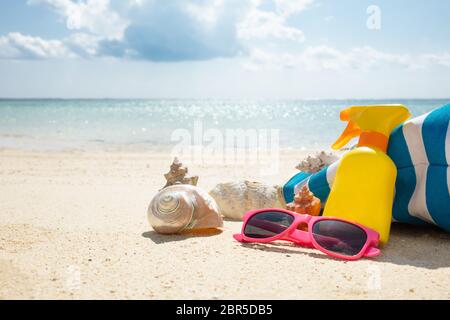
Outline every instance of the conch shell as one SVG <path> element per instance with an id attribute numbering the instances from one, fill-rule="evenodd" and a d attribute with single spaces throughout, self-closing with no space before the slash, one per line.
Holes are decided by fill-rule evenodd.
<path id="1" fill-rule="evenodd" d="M 216 201 L 219 206 L 221 213 L 228 218 L 238 220 L 242 220 L 245 213 L 250 210 L 262 208 L 283 208 L 282 201 L 280 201 L 280 194 L 278 186 L 269 186 L 258 182 L 246 181 L 223 183 L 219 184 L 212 190 L 209 193 Z"/>
<path id="2" fill-rule="evenodd" d="M 216 203 L 206 192 L 197 187 L 189 185 L 177 185 L 170 186 L 162 190 L 155 196 L 151 202 L 147 213 L 149 222 L 156 232 L 164 234 L 170 234 L 179 233 L 191 230 L 218 228 L 223 227 L 223 221 Z"/>
<path id="3" fill-rule="evenodd" d="M 285 209 L 301 214 L 306 214 L 314 216 L 319 216 L 321 209 L 321 201 L 309 190 L 307 186 L 303 186 L 302 188 L 294 198 L 294 202 L 288 203 Z"/>

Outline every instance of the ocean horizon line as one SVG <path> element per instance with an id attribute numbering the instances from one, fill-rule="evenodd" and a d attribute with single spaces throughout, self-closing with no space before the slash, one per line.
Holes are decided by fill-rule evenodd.
<path id="1" fill-rule="evenodd" d="M 181 138 L 187 145 L 200 136 L 204 140 L 208 140 L 212 136 L 222 136 L 231 131 L 244 130 L 252 136 L 270 136 L 276 138 L 280 147 L 289 146 L 309 149 L 324 146 L 341 134 L 344 125 L 339 116 L 340 111 L 351 105 L 389 104 L 400 103 L 406 105 L 414 116 L 418 116 L 448 103 L 450 100 L 427 99 L 421 100 L 406 99 L 372 100 L 262 100 L 138 99 L 26 99 L 0 100 L 0 147 L 19 145 L 34 147 L 42 142 L 55 148 L 115 145 L 175 145 Z"/>

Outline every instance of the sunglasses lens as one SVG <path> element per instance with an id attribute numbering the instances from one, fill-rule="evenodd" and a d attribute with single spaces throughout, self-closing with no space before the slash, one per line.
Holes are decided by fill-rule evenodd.
<path id="1" fill-rule="evenodd" d="M 354 256 L 361 252 L 367 240 L 367 235 L 365 231 L 359 227 L 353 224 L 335 220 L 322 220 L 314 223 L 312 230 L 315 241 L 323 248 L 331 252 L 337 253 L 346 256 Z"/>
<path id="2" fill-rule="evenodd" d="M 249 219 L 245 227 L 244 232 L 245 236 L 252 238 L 269 238 L 281 233 L 287 229 L 294 221 L 294 217 L 286 213 L 273 211 L 275 212 L 264 212 L 256 214 Z"/>

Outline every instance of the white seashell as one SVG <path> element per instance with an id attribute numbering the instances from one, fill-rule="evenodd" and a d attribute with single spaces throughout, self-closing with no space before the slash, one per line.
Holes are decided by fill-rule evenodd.
<path id="1" fill-rule="evenodd" d="M 147 214 L 149 222 L 155 231 L 159 233 L 168 234 L 178 233 L 186 230 L 216 228 L 223 226 L 223 222 L 216 202 L 206 192 L 199 188 L 191 185 L 174 185 L 161 190 L 153 199 L 150 204 Z"/>
<path id="2" fill-rule="evenodd" d="M 279 199 L 279 186 L 269 186 L 258 182 L 246 181 L 237 181 L 239 182 L 222 183 L 217 185 L 214 189 L 210 191 L 210 195 L 214 198 L 219 206 L 221 213 L 226 217 L 231 219 L 242 220 L 245 213 L 250 210 L 264 208 L 284 208 Z"/>
<path id="3" fill-rule="evenodd" d="M 306 173 L 315 173 L 320 171 L 326 166 L 328 166 L 340 159 L 335 155 L 331 153 L 327 153 L 324 151 L 319 152 L 321 153 L 317 153 L 313 156 L 309 156 L 305 159 L 300 162 L 295 168 Z"/>

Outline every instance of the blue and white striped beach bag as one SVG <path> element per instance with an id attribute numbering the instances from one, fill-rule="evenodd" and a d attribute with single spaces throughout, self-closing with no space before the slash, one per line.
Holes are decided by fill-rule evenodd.
<path id="1" fill-rule="evenodd" d="M 394 130 L 389 141 L 388 154 L 397 166 L 398 171 L 395 189 L 395 197 L 393 207 L 393 221 L 417 224 L 430 223 L 439 226 L 450 233 L 450 171 L 449 167 L 450 159 L 450 104 L 434 110 L 424 115 L 409 120 Z M 283 194 L 286 202 L 291 202 L 295 193 L 305 184 L 309 187 L 311 191 L 325 203 L 332 185 L 339 162 L 337 162 L 315 174 L 299 173 L 290 179 L 283 187 Z"/>

